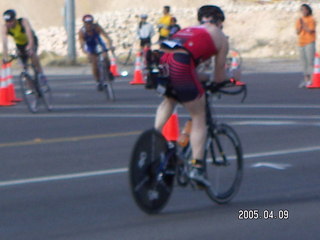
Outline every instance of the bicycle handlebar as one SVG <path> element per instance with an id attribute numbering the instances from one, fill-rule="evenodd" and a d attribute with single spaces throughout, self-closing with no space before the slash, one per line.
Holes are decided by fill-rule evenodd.
<path id="1" fill-rule="evenodd" d="M 7 60 L 3 60 L 3 62 L 4 64 L 9 63 L 18 58 L 18 55 L 11 54 L 10 56 L 9 54 L 9 59 Z"/>
<path id="2" fill-rule="evenodd" d="M 246 84 L 240 81 L 239 81 L 232 78 L 218 83 L 214 82 L 209 83 L 211 84 L 204 85 L 205 90 L 210 92 L 213 93 L 221 93 L 227 95 L 237 95 L 243 93 L 243 97 L 241 101 L 242 102 L 244 101 L 247 95 L 247 91 Z"/>

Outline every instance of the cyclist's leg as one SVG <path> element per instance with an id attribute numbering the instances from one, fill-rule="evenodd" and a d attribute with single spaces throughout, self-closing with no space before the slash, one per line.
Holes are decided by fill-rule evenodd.
<path id="1" fill-rule="evenodd" d="M 169 63 L 170 79 L 171 79 L 170 84 L 174 91 L 171 91 L 176 99 L 183 104 L 190 114 L 192 119 L 192 127 L 190 140 L 192 149 L 193 159 L 192 163 L 193 163 L 192 169 L 190 172 L 189 177 L 194 180 L 200 185 L 208 186 L 207 182 L 205 178 L 203 165 L 204 148 L 206 137 L 206 125 L 205 102 L 205 98 L 204 91 L 197 76 L 194 62 L 189 54 L 179 52 L 172 55 L 164 55 L 167 63 Z"/>
<path id="2" fill-rule="evenodd" d="M 24 65 L 22 66 L 26 66 L 28 62 L 28 58 L 29 58 L 26 51 L 26 45 L 16 45 L 17 49 L 17 53 L 21 62 Z"/>
<path id="3" fill-rule="evenodd" d="M 168 97 L 164 97 L 164 99 L 160 105 L 158 106 L 155 119 L 155 128 L 160 131 L 161 131 L 163 127 L 168 120 L 172 114 L 175 106 L 177 102 L 172 98 Z"/>
<path id="4" fill-rule="evenodd" d="M 201 97 L 189 102 L 187 102 L 183 104 L 190 114 L 192 119 L 192 126 L 190 136 L 190 141 L 192 149 L 193 159 L 197 159 L 199 160 L 203 159 L 204 151 L 204 147 L 206 136 L 206 124 L 205 103 L 205 95 L 201 96 Z"/>
<path id="5" fill-rule="evenodd" d="M 36 37 L 34 37 L 34 47 L 32 55 L 30 57 L 32 63 L 35 67 L 37 71 L 39 74 L 43 74 L 43 69 L 41 64 L 40 61 L 39 57 L 37 53 L 38 45 L 38 41 Z"/>
<path id="6" fill-rule="evenodd" d="M 99 81 L 99 76 L 98 61 L 98 57 L 97 55 L 92 53 L 88 53 L 88 56 L 90 63 L 91 61 L 92 73 L 96 82 L 98 83 Z"/>

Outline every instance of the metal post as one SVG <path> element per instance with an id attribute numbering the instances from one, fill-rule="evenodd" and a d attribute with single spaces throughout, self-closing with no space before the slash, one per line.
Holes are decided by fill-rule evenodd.
<path id="1" fill-rule="evenodd" d="M 70 62 L 75 63 L 76 61 L 76 55 L 75 36 L 75 1 L 73 0 L 66 0 L 65 5 L 66 8 L 65 15 L 67 35 L 68 57 L 70 61 Z"/>

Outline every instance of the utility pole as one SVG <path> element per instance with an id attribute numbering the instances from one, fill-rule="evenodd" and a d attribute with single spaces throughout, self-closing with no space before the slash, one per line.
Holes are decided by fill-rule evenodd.
<path id="1" fill-rule="evenodd" d="M 72 64 L 76 62 L 76 55 L 75 36 L 75 1 L 73 0 L 65 0 L 65 19 L 67 35 L 67 40 L 68 58 Z"/>

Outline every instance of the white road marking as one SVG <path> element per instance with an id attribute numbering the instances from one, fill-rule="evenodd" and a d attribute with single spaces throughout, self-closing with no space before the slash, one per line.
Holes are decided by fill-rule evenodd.
<path id="1" fill-rule="evenodd" d="M 5 181 L 0 181 L 0 187 L 5 187 L 26 184 L 37 183 L 54 181 L 61 180 L 70 180 L 79 178 L 90 177 L 117 174 L 121 173 L 125 173 L 129 170 L 126 168 L 118 168 L 116 169 L 111 169 L 95 171 L 78 173 L 74 173 L 62 175 L 46 176 L 26 179 L 22 179 Z M 252 158 L 266 157 L 284 155 L 288 154 L 301 153 L 320 151 L 320 146 L 316 146 L 312 147 L 309 147 L 293 149 L 275 151 L 271 151 L 258 153 L 245 154 L 244 157 L 245 160 Z M 264 165 L 264 166 L 268 165 L 270 167 L 270 163 L 263 162 L 265 163 L 260 163 L 260 167 Z M 290 164 L 283 164 L 277 167 L 289 167 Z M 273 165 L 274 168 L 277 165 Z"/>
<path id="2" fill-rule="evenodd" d="M 320 105 L 310 105 L 312 104 L 306 105 L 297 105 L 291 104 L 293 105 L 281 104 L 276 105 L 258 104 L 218 104 L 214 103 L 213 109 L 215 108 L 219 108 L 226 109 L 231 108 L 242 109 L 247 108 L 254 109 L 252 108 L 261 109 L 320 109 Z M 93 105 L 65 104 L 56 104 L 57 108 L 71 108 L 69 109 L 78 108 L 88 108 L 97 109 L 95 108 L 104 109 L 116 108 L 119 109 L 136 109 L 153 108 L 157 108 L 158 104 L 113 104 L 108 106 L 108 105 L 100 105 L 91 104 Z M 20 107 L 25 109 L 25 105 L 18 105 L 14 107 L 16 108 Z M 183 107 L 179 105 L 178 108 L 183 108 Z"/>
<path id="3" fill-rule="evenodd" d="M 259 163 L 252 164 L 251 167 L 253 168 L 266 167 L 275 169 L 280 170 L 286 170 L 284 169 L 288 168 L 292 166 L 291 164 L 280 163 L 264 162 L 257 162 Z"/>
<path id="4" fill-rule="evenodd" d="M 51 181 L 63 180 L 67 180 L 81 178 L 98 176 L 105 175 L 109 175 L 114 174 L 127 172 L 127 168 L 119 168 L 117 169 L 113 169 L 96 171 L 79 173 L 75 173 L 62 175 L 49 176 L 33 178 L 16 180 L 6 181 L 4 181 L 0 182 L 0 187 L 3 187 L 17 185 L 35 183 L 39 183 Z"/>
<path id="5" fill-rule="evenodd" d="M 290 149 L 284 150 L 272 151 L 257 153 L 245 154 L 244 157 L 246 159 L 263 157 L 267 157 L 285 155 L 289 154 L 302 153 L 313 152 L 320 151 L 320 146 L 314 146 L 310 147 L 306 147 L 302 148 Z"/>
<path id="6" fill-rule="evenodd" d="M 236 125 L 265 125 L 269 126 L 286 125 L 297 125 L 300 123 L 293 121 L 274 121 L 270 120 L 272 121 L 242 121 L 234 122 L 231 124 Z M 306 124 L 305 121 L 304 124 Z M 309 123 L 308 125 L 310 125 Z"/>
<path id="7" fill-rule="evenodd" d="M 137 113 L 103 113 L 59 113 L 59 109 L 56 109 L 57 112 L 55 114 L 49 113 L 43 113 L 35 115 L 33 114 L 25 113 L 5 114 L 3 112 L 0 116 L 0 119 L 17 118 L 31 119 L 38 118 L 36 119 L 45 118 L 155 118 L 155 113 Z M 231 115 L 219 115 L 217 119 L 254 119 L 254 121 L 245 121 L 237 122 L 237 125 L 277 125 L 275 119 L 281 120 L 280 122 L 283 126 L 285 122 L 287 122 L 289 126 L 297 123 L 295 121 L 282 121 L 286 119 L 291 120 L 304 121 L 309 120 L 316 121 L 320 121 L 320 115 L 307 116 L 293 115 Z M 179 114 L 179 118 L 187 118 L 190 116 L 187 114 Z M 305 125 L 312 125 L 319 126 L 320 122 L 314 123 L 305 123 Z M 257 119 L 264 119 L 263 121 Z M 296 125 L 302 125 L 300 123 Z M 55 110 L 53 108 L 53 113 Z"/>

